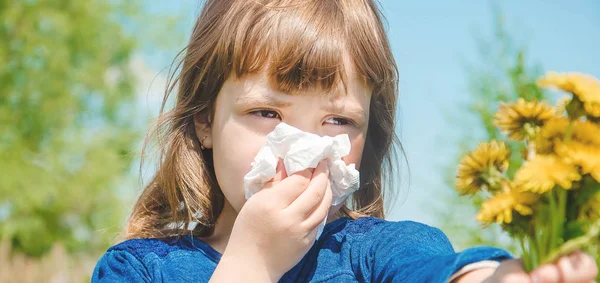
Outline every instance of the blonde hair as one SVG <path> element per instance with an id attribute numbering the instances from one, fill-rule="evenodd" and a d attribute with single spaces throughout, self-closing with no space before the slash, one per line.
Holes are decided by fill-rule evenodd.
<path id="1" fill-rule="evenodd" d="M 198 114 L 212 114 L 218 92 L 226 79 L 265 71 L 278 91 L 287 92 L 317 88 L 329 91 L 339 83 L 347 84 L 343 57 L 346 53 L 357 75 L 366 80 L 373 90 L 370 107 L 370 116 L 366 141 L 361 163 L 361 187 L 340 211 L 351 218 L 367 215 L 384 218 L 384 195 L 393 194 L 393 186 L 383 186 L 383 182 L 391 183 L 392 162 L 395 158 L 394 145 L 400 145 L 394 130 L 394 124 L 397 94 L 398 72 L 382 23 L 382 15 L 377 4 L 370 0 L 319 0 L 309 1 L 287 0 L 259 1 L 237 0 L 207 0 L 195 25 L 189 43 L 178 55 L 178 60 L 169 76 L 169 83 L 157 123 L 147 138 L 144 149 L 151 137 L 156 137 L 160 151 L 159 168 L 137 201 L 127 227 L 125 238 L 163 237 L 191 233 L 197 236 L 210 236 L 223 206 L 224 197 L 217 183 L 210 149 L 202 149 L 194 128 L 194 116 Z M 177 99 L 172 109 L 164 111 L 169 95 L 177 88 Z M 192 229 L 187 226 L 193 222 L 199 223 Z"/>

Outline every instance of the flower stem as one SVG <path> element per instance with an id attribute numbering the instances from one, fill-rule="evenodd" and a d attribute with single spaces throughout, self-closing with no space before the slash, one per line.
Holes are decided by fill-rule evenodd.
<path id="1" fill-rule="evenodd" d="M 537 244 L 537 234 L 534 234 L 534 237 L 531 237 L 530 240 L 530 249 L 532 250 L 531 257 L 531 262 L 532 269 L 536 267 L 537 265 L 535 264 L 539 262 L 540 254 L 539 246 Z"/>
<path id="2" fill-rule="evenodd" d="M 595 239 L 600 233 L 600 220 L 596 220 L 589 228 L 586 234 L 577 238 L 570 240 L 566 242 L 559 248 L 555 250 L 546 257 L 540 264 L 541 265 L 548 263 L 552 263 L 558 260 L 562 256 L 569 254 L 574 251 L 585 246 Z"/>
<path id="3" fill-rule="evenodd" d="M 564 241 L 564 234 L 565 222 L 567 218 L 567 203 L 568 193 L 567 191 L 563 189 L 559 189 L 557 193 L 558 195 L 558 201 L 559 213 L 558 218 L 559 224 L 557 228 L 558 229 L 557 234 L 560 237 L 556 239 L 560 242 L 555 243 L 555 244 L 556 245 L 551 248 L 554 249 Z"/>
<path id="4" fill-rule="evenodd" d="M 535 141 L 531 140 L 530 139 L 527 143 L 527 156 L 526 160 L 532 160 L 536 155 L 536 148 Z"/>
<path id="5" fill-rule="evenodd" d="M 529 272 L 533 269 L 533 263 L 531 262 L 531 258 L 530 254 L 526 248 L 525 239 L 525 237 L 521 237 L 519 240 L 520 245 L 522 252 L 522 258 L 524 266 L 526 271 Z"/>
<path id="6" fill-rule="evenodd" d="M 570 119 L 566 129 L 565 134 L 565 139 L 564 137 L 565 142 L 570 142 L 572 137 L 573 123 L 572 119 L 571 121 Z"/>
<path id="7" fill-rule="evenodd" d="M 558 230 L 557 228 L 558 216 L 560 208 L 558 206 L 557 208 L 558 202 L 556 194 L 556 190 L 559 190 L 560 188 L 556 189 L 556 188 L 549 192 L 549 203 L 548 208 L 549 212 L 548 214 L 550 219 L 547 231 L 548 243 L 545 247 L 547 251 L 549 251 L 555 248 L 555 244 Z M 544 258 L 549 252 L 545 252 L 543 256 Z"/>

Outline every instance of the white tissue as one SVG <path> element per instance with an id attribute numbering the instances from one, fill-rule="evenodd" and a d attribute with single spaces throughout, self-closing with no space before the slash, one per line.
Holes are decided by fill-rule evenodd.
<path id="1" fill-rule="evenodd" d="M 266 143 L 263 148 L 259 151 L 252 164 L 252 169 L 244 176 L 245 195 L 247 199 L 263 188 L 265 184 L 275 176 L 278 160 L 282 159 L 288 175 L 310 168 L 315 168 L 323 159 L 328 159 L 329 175 L 330 186 L 332 191 L 332 206 L 340 204 L 350 195 L 359 188 L 359 173 L 355 168 L 355 164 L 346 165 L 341 158 L 349 154 L 351 146 L 348 135 L 344 134 L 333 137 L 321 137 L 315 134 L 305 132 L 284 123 L 279 123 L 273 131 L 268 134 Z M 327 219 L 318 227 L 317 238 L 320 236 Z"/>

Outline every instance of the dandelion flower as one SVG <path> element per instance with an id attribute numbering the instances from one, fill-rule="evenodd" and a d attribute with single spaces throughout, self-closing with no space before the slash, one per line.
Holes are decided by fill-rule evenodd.
<path id="1" fill-rule="evenodd" d="M 536 149 L 538 154 L 548 154 L 553 152 L 554 144 L 557 140 L 563 139 L 570 121 L 565 117 L 561 117 L 559 118 L 554 118 L 546 122 L 536 137 Z"/>
<path id="2" fill-rule="evenodd" d="M 532 101 L 528 102 L 521 98 L 515 103 L 511 104 L 502 104 L 499 106 L 499 110 L 494 116 L 494 124 L 500 128 L 503 134 L 507 134 L 510 139 L 515 140 L 522 140 L 534 134 L 530 129 L 530 127 L 539 129 L 545 122 L 554 117 L 556 109 L 553 107 L 543 102 Z"/>
<path id="3" fill-rule="evenodd" d="M 457 171 L 456 189 L 463 195 L 468 194 L 475 194 L 485 186 L 489 190 L 493 190 L 499 186 L 502 174 L 508 167 L 510 152 L 505 143 L 493 140 L 488 143 L 486 142 L 479 144 L 476 149 L 461 159 Z"/>
<path id="4" fill-rule="evenodd" d="M 573 94 L 575 98 L 583 103 L 583 107 L 586 113 L 591 116 L 596 118 L 600 117 L 600 81 L 594 77 L 590 75 L 579 73 L 560 73 L 550 72 L 544 77 L 538 80 L 537 84 L 542 87 L 554 87 Z"/>
<path id="5" fill-rule="evenodd" d="M 537 153 L 544 154 L 548 154 L 553 152 L 555 145 L 558 141 L 564 141 L 567 130 L 569 126 L 569 120 L 565 117 L 558 118 L 554 118 L 546 122 L 536 137 L 536 147 Z M 587 144 L 600 145 L 600 127 L 592 122 L 588 121 L 577 120 L 571 122 L 571 135 L 570 139 L 582 142 Z"/>
<path id="6" fill-rule="evenodd" d="M 497 223 L 501 224 L 505 223 L 508 224 L 512 222 L 514 210 L 515 211 L 524 216 L 531 215 L 533 212 L 532 205 L 536 203 L 538 199 L 538 195 L 528 192 L 520 192 L 512 190 L 513 191 L 503 192 L 496 195 L 483 203 L 477 216 L 477 220 L 485 224 Z"/>
<path id="7" fill-rule="evenodd" d="M 583 174 L 590 174 L 596 181 L 600 182 L 600 146 L 591 145 L 575 141 L 569 142 L 561 142 L 556 144 L 556 153 L 567 162 L 579 166 Z"/>
<path id="8" fill-rule="evenodd" d="M 600 145 L 600 127 L 592 122 L 588 121 L 583 121 L 579 120 L 574 122 L 573 120 L 572 139 L 588 144 Z"/>
<path id="9" fill-rule="evenodd" d="M 546 155 L 538 154 L 532 159 L 526 162 L 515 174 L 514 181 L 517 187 L 522 191 L 527 191 L 535 193 L 542 194 L 550 190 L 556 185 L 557 185 L 565 189 L 571 189 L 573 181 L 578 181 L 582 178 L 576 167 L 563 161 L 554 155 Z"/>

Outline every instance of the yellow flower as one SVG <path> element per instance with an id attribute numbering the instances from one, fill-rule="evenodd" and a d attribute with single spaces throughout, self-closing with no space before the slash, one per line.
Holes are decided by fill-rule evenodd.
<path id="1" fill-rule="evenodd" d="M 554 118 L 546 122 L 536 137 L 536 149 L 538 154 L 548 154 L 553 152 L 554 144 L 557 140 L 563 139 L 566 131 L 569 124 L 569 120 L 565 117 L 561 117 L 559 118 Z"/>
<path id="2" fill-rule="evenodd" d="M 476 149 L 461 159 L 457 171 L 456 189 L 463 195 L 468 194 L 474 194 L 486 186 L 490 191 L 496 189 L 499 185 L 502 178 L 502 174 L 508 167 L 508 160 L 510 156 L 510 152 L 504 142 L 492 140 L 491 142 L 480 143 Z"/>
<path id="3" fill-rule="evenodd" d="M 516 103 L 510 104 L 502 104 L 499 106 L 499 110 L 494 116 L 494 124 L 501 129 L 503 134 L 507 134 L 510 139 L 515 140 L 522 140 L 529 136 L 534 135 L 537 127 L 537 129 L 554 116 L 556 109 L 544 102 L 540 102 L 534 101 L 526 102 L 523 98 L 519 98 Z"/>
<path id="4" fill-rule="evenodd" d="M 588 220 L 595 221 L 599 219 L 600 219 L 600 192 L 597 192 L 587 201 L 581 206 L 580 211 L 579 219 L 582 220 Z"/>
<path id="5" fill-rule="evenodd" d="M 596 181 L 600 182 L 600 146 L 582 143 L 575 141 L 569 142 L 560 142 L 556 144 L 555 149 L 556 153 L 565 160 L 565 162 L 579 166 L 583 174 L 590 174 Z"/>
<path id="6" fill-rule="evenodd" d="M 592 122 L 586 120 L 586 121 L 577 120 L 573 122 L 572 128 L 572 139 L 575 140 L 580 141 L 584 143 L 591 144 L 600 145 L 600 127 Z"/>
<path id="7" fill-rule="evenodd" d="M 514 181 L 516 186 L 522 191 L 526 191 L 541 194 L 551 190 L 556 185 L 557 185 L 565 189 L 571 189 L 573 181 L 578 181 L 582 178 L 576 167 L 563 161 L 554 155 L 548 155 L 538 154 L 532 159 L 526 162 L 515 174 Z"/>
<path id="8" fill-rule="evenodd" d="M 573 94 L 577 99 L 583 103 L 583 107 L 587 114 L 596 118 L 600 117 L 600 81 L 594 77 L 590 75 L 579 73 L 560 73 L 550 72 L 544 77 L 538 80 L 537 84 L 542 87 L 554 87 Z"/>
<path id="9" fill-rule="evenodd" d="M 510 191 L 500 193 L 489 199 L 483 203 L 479 212 L 476 218 L 479 221 L 485 224 L 496 223 L 502 224 L 503 223 L 511 223 L 513 219 L 513 210 L 524 216 L 533 214 L 532 205 L 536 203 L 538 199 L 538 195 L 528 192 L 520 192 L 512 190 Z"/>
<path id="10" fill-rule="evenodd" d="M 554 118 L 546 122 L 536 137 L 536 147 L 537 153 L 544 154 L 548 154 L 553 152 L 556 143 L 564 140 L 569 124 L 569 120 L 565 117 L 558 118 Z M 597 125 L 589 121 L 576 120 L 571 122 L 571 140 L 576 140 L 588 144 L 600 145 L 600 126 Z"/>

